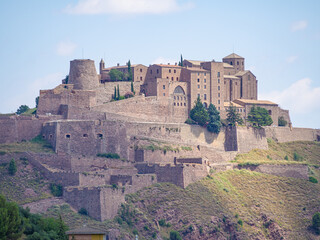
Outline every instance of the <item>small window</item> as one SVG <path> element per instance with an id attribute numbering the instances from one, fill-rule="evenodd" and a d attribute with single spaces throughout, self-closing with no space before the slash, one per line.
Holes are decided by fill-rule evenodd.
<path id="1" fill-rule="evenodd" d="M 165 93 L 163 93 L 163 96 L 165 96 Z"/>
<path id="2" fill-rule="evenodd" d="M 218 79 L 218 83 L 220 83 L 220 79 Z"/>
<path id="3" fill-rule="evenodd" d="M 237 65 L 239 65 L 239 61 L 237 61 Z"/>
<path id="4" fill-rule="evenodd" d="M 217 77 L 220 77 L 220 72 L 217 72 Z"/>
<path id="5" fill-rule="evenodd" d="M 198 89 L 200 89 L 200 85 L 198 85 Z"/>
<path id="6" fill-rule="evenodd" d="M 99 133 L 101 134 L 97 134 L 97 139 L 102 139 L 103 138 L 103 134 Z"/>
<path id="7" fill-rule="evenodd" d="M 174 77 L 171 77 L 172 82 L 174 79 Z"/>
<path id="8" fill-rule="evenodd" d="M 204 85 L 204 89 L 206 89 L 206 85 Z"/>
<path id="9" fill-rule="evenodd" d="M 46 136 L 44 135 L 42 135 L 42 139 L 46 139 Z"/>
<path id="10" fill-rule="evenodd" d="M 237 112 L 239 112 L 239 109 L 237 109 Z"/>
<path id="11" fill-rule="evenodd" d="M 272 115 L 272 111 L 270 110 L 268 110 L 269 115 Z"/>
<path id="12" fill-rule="evenodd" d="M 198 77 L 197 82 L 200 82 L 200 79 Z"/>
<path id="13" fill-rule="evenodd" d="M 171 69 L 169 69 L 169 73 L 171 73 Z"/>
<path id="14" fill-rule="evenodd" d="M 220 97 L 220 93 L 218 93 L 218 97 Z"/>
<path id="15" fill-rule="evenodd" d="M 163 85 L 163 89 L 165 89 L 165 85 Z"/>
<path id="16" fill-rule="evenodd" d="M 226 84 L 226 81 L 224 81 L 224 84 Z"/>
<path id="17" fill-rule="evenodd" d="M 168 75 L 167 78 L 168 79 L 169 79 Z"/>
<path id="18" fill-rule="evenodd" d="M 176 96 L 174 96 L 174 100 L 176 100 Z"/>
<path id="19" fill-rule="evenodd" d="M 204 73 L 204 76 L 206 76 L 206 73 Z"/>
<path id="20" fill-rule="evenodd" d="M 177 76 L 176 78 L 177 82 L 179 78 Z"/>
<path id="21" fill-rule="evenodd" d="M 177 100 L 179 100 L 179 96 L 177 96 Z"/>
<path id="22" fill-rule="evenodd" d="M 176 73 L 176 70 L 174 68 L 174 73 Z"/>
<path id="23" fill-rule="evenodd" d="M 218 100 L 218 104 L 220 104 L 220 100 Z"/>
<path id="24" fill-rule="evenodd" d="M 174 106 L 176 106 L 176 103 L 174 101 Z"/>
<path id="25" fill-rule="evenodd" d="M 220 86 L 218 86 L 218 90 L 220 90 Z"/>
<path id="26" fill-rule="evenodd" d="M 86 138 L 88 137 L 88 134 L 83 134 L 83 137 Z"/>
<path id="27" fill-rule="evenodd" d="M 233 65 L 233 62 L 231 60 L 230 65 Z"/>
<path id="28" fill-rule="evenodd" d="M 199 72 L 197 74 L 199 77 Z"/>
<path id="29" fill-rule="evenodd" d="M 140 80 L 142 80 L 142 76 L 141 75 Z"/>
<path id="30" fill-rule="evenodd" d="M 53 135 L 51 133 L 49 136 L 49 139 L 52 139 Z"/>
<path id="31" fill-rule="evenodd" d="M 179 106 L 179 103 L 177 103 L 177 106 Z"/>
<path id="32" fill-rule="evenodd" d="M 242 109 L 240 109 L 240 112 L 242 112 Z"/>
<path id="33" fill-rule="evenodd" d="M 204 100 L 207 100 L 207 97 L 205 93 L 204 96 Z"/>
<path id="34" fill-rule="evenodd" d="M 204 83 L 206 83 L 206 79 L 204 79 Z"/>
<path id="35" fill-rule="evenodd" d="M 184 106 L 186 106 L 186 103 L 184 103 Z"/>
<path id="36" fill-rule="evenodd" d="M 184 100 L 186 100 L 186 97 L 184 97 Z"/>
<path id="37" fill-rule="evenodd" d="M 236 81 L 236 85 L 239 85 L 237 83 Z"/>
<path id="38" fill-rule="evenodd" d="M 157 75 L 159 73 L 159 69 L 157 69 Z"/>
<path id="39" fill-rule="evenodd" d="M 200 98 L 200 94 L 198 94 L 198 98 Z"/>
<path id="40" fill-rule="evenodd" d="M 70 134 L 66 134 L 65 136 L 68 140 L 69 138 L 70 140 L 71 136 Z"/>
<path id="41" fill-rule="evenodd" d="M 250 80 L 250 75 L 248 75 L 248 80 Z"/>
<path id="42" fill-rule="evenodd" d="M 218 110 L 220 110 L 220 107 L 218 107 Z"/>
<path id="43" fill-rule="evenodd" d="M 151 75 L 152 74 L 152 70 L 150 70 Z"/>
<path id="44" fill-rule="evenodd" d="M 140 72 L 142 72 L 142 69 L 140 69 Z"/>

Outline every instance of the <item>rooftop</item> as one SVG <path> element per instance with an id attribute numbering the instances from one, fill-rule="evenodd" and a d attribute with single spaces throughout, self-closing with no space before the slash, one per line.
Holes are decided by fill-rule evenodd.
<path id="1" fill-rule="evenodd" d="M 205 61 L 191 60 L 185 60 L 193 64 L 194 65 L 199 65 L 203 62 L 205 62 Z"/>
<path id="2" fill-rule="evenodd" d="M 227 79 L 241 79 L 237 77 L 238 76 L 230 75 L 224 75 L 224 78 Z"/>
<path id="3" fill-rule="evenodd" d="M 244 99 L 237 99 L 235 100 L 234 101 L 234 102 L 239 104 L 242 105 L 249 104 L 264 105 L 279 105 L 277 104 L 267 100 L 260 100 Z"/>
<path id="4" fill-rule="evenodd" d="M 227 63 L 223 63 L 223 67 L 226 68 L 233 68 L 233 66 Z"/>
<path id="5" fill-rule="evenodd" d="M 224 59 L 237 58 L 244 59 L 244 58 L 234 53 L 231 54 L 223 58 Z"/>

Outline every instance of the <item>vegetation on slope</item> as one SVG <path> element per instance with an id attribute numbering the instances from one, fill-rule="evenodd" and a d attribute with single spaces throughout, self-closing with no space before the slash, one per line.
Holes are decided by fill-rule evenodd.
<path id="1" fill-rule="evenodd" d="M 18 143 L 0 144 L 0 155 L 3 155 L 7 153 L 16 153 L 29 151 L 30 152 L 39 152 L 54 153 L 52 147 L 49 143 L 42 139 L 40 135 L 36 137 L 29 141 L 23 141 Z"/>

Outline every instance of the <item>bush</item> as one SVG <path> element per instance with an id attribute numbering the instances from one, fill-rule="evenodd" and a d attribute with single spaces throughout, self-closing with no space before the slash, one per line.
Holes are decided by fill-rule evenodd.
<path id="1" fill-rule="evenodd" d="M 120 156 L 116 153 L 98 153 L 97 155 L 98 157 L 102 157 L 116 159 L 120 159 Z"/>
<path id="2" fill-rule="evenodd" d="M 303 159 L 303 157 L 296 152 L 294 152 L 293 157 L 295 161 L 302 161 Z"/>
<path id="3" fill-rule="evenodd" d="M 10 159 L 12 160 L 10 161 L 8 170 L 9 174 L 13 176 L 17 171 L 17 169 L 16 164 L 14 159 Z"/>
<path id="4" fill-rule="evenodd" d="M 127 92 L 124 96 L 126 99 L 129 98 L 133 97 L 134 95 L 134 93 L 132 92 Z"/>
<path id="5" fill-rule="evenodd" d="M 185 121 L 186 124 L 195 125 L 196 123 L 196 122 L 189 118 Z"/>
<path id="6" fill-rule="evenodd" d="M 240 218 L 238 221 L 238 224 L 242 226 L 243 226 L 243 222 Z"/>
<path id="7" fill-rule="evenodd" d="M 310 182 L 314 183 L 318 183 L 318 181 L 315 177 L 311 176 L 310 175 L 309 180 Z"/>
<path id="8" fill-rule="evenodd" d="M 30 108 L 26 105 L 22 105 L 17 109 L 16 113 L 19 114 L 21 114 L 29 110 Z"/>
<path id="9" fill-rule="evenodd" d="M 317 234 L 320 234 L 320 212 L 316 212 L 313 216 L 312 221 L 312 225 L 315 230 Z"/>
<path id="10" fill-rule="evenodd" d="M 182 238 L 180 234 L 178 233 L 180 232 L 174 231 L 170 231 L 170 240 L 182 240 Z"/>
<path id="11" fill-rule="evenodd" d="M 159 225 L 163 227 L 163 225 L 164 227 L 166 223 L 165 219 L 162 219 L 158 221 Z"/>
<path id="12" fill-rule="evenodd" d="M 79 208 L 81 209 L 77 212 L 82 215 L 86 215 L 87 217 L 88 213 L 87 210 L 84 208 Z"/>
<path id="13" fill-rule="evenodd" d="M 61 197 L 63 194 L 63 188 L 61 184 L 50 183 L 52 184 L 50 184 L 50 188 L 52 195 L 54 195 L 56 197 Z"/>
<path id="14" fill-rule="evenodd" d="M 288 160 L 288 156 L 287 155 L 283 158 L 286 160 Z"/>
<path id="15" fill-rule="evenodd" d="M 278 118 L 278 126 L 286 126 L 287 125 L 287 121 L 283 119 L 285 118 L 282 116 Z"/>

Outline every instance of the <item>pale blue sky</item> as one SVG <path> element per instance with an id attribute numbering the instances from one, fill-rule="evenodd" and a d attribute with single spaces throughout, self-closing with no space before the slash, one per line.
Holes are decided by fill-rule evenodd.
<path id="1" fill-rule="evenodd" d="M 261 1 L 251 0 L 231 1 L 197 0 L 112 0 L 32 1 L 3 0 L 0 4 L 0 44 L 1 48 L 0 59 L 0 113 L 14 112 L 22 103 L 32 107 L 40 89 L 47 89 L 58 85 L 63 77 L 68 74 L 70 60 L 83 57 L 95 60 L 97 66 L 102 56 L 109 67 L 119 63 L 124 65 L 129 58 L 132 63 L 141 63 L 147 65 L 156 62 L 178 62 L 181 52 L 186 59 L 219 61 L 234 50 L 238 54 L 246 58 L 246 68 L 252 70 L 258 80 L 258 99 L 267 99 L 278 102 L 283 108 L 290 110 L 293 126 L 320 128 L 320 78 L 318 72 L 320 68 L 320 1 L 299 1 L 290 0 L 275 1 L 269 0 Z"/>

